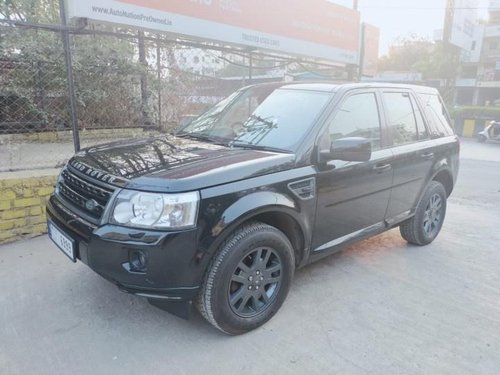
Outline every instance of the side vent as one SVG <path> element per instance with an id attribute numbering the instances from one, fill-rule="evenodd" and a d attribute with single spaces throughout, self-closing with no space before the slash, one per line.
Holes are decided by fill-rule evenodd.
<path id="1" fill-rule="evenodd" d="M 294 182 L 287 184 L 290 191 L 301 200 L 306 200 L 314 198 L 316 189 L 315 179 L 314 177 Z"/>

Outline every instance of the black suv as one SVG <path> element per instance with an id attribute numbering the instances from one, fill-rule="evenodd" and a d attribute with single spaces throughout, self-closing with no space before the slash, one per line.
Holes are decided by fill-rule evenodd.
<path id="1" fill-rule="evenodd" d="M 295 269 L 337 251 L 346 245 L 398 226 L 403 237 L 412 244 L 425 245 L 436 239 L 444 220 L 447 198 L 453 190 L 459 163 L 459 142 L 451 127 L 447 112 L 437 90 L 425 87 L 380 84 L 281 83 L 252 86 L 239 90 L 171 135 L 91 147 L 76 154 L 62 170 L 47 207 L 49 236 L 72 261 L 80 260 L 124 291 L 148 298 L 152 304 L 182 317 L 188 317 L 193 301 L 207 321 L 225 333 L 240 334 L 260 326 L 275 314 L 287 296 Z"/>

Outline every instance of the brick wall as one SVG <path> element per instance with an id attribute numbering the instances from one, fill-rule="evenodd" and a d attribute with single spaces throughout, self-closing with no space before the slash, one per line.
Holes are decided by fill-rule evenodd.
<path id="1" fill-rule="evenodd" d="M 45 210 L 45 205 L 49 196 L 53 191 L 55 182 L 59 171 L 58 169 L 51 169 L 47 170 L 15 172 L 0 173 L 0 243 L 5 243 L 42 234 L 47 232 Z"/>

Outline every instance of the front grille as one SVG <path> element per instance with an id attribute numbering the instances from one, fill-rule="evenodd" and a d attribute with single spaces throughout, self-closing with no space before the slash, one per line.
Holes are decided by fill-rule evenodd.
<path id="1" fill-rule="evenodd" d="M 89 216 L 97 220 L 101 218 L 105 208 L 115 189 L 113 186 L 105 185 L 100 182 L 98 183 L 89 177 L 70 170 L 70 167 L 66 167 L 62 172 L 57 187 L 57 192 L 62 198 L 80 209 Z"/>

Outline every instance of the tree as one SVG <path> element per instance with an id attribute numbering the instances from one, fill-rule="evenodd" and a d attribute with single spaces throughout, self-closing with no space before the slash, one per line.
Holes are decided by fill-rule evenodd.
<path id="1" fill-rule="evenodd" d="M 141 100 L 140 83 L 142 79 L 157 79 L 139 57 L 137 39 L 87 34 L 79 35 L 75 33 L 72 44 L 73 66 L 78 106 L 79 123 L 83 127 L 100 127 L 141 125 L 143 119 L 142 112 L 147 110 Z M 69 108 L 66 91 L 67 84 L 63 45 L 61 39 L 61 35 L 56 28 L 49 30 L 42 28 L 7 23 L 6 26 L 0 26 L 0 60 L 9 62 L 10 69 L 1 72 L 1 91 L 9 93 L 9 97 L 21 97 L 24 104 L 28 103 L 38 118 L 43 118 L 44 125 L 49 128 L 58 128 L 69 125 Z M 58 1 L 48 0 L 0 0 L 0 19 L 36 24 L 60 24 Z M 119 28 L 107 25 L 90 26 L 98 31 L 112 32 Z M 121 33 L 132 35 L 133 31 L 126 29 L 120 29 Z"/>
<path id="2" fill-rule="evenodd" d="M 391 46 L 388 55 L 379 59 L 379 69 L 382 71 L 416 71 L 423 74 L 424 79 L 438 78 L 445 79 L 449 79 L 454 77 L 457 67 L 453 60 L 448 59 L 444 46 L 442 42 L 432 42 L 424 38 L 420 38 L 415 36 L 408 37 L 397 40 L 395 44 Z"/>

